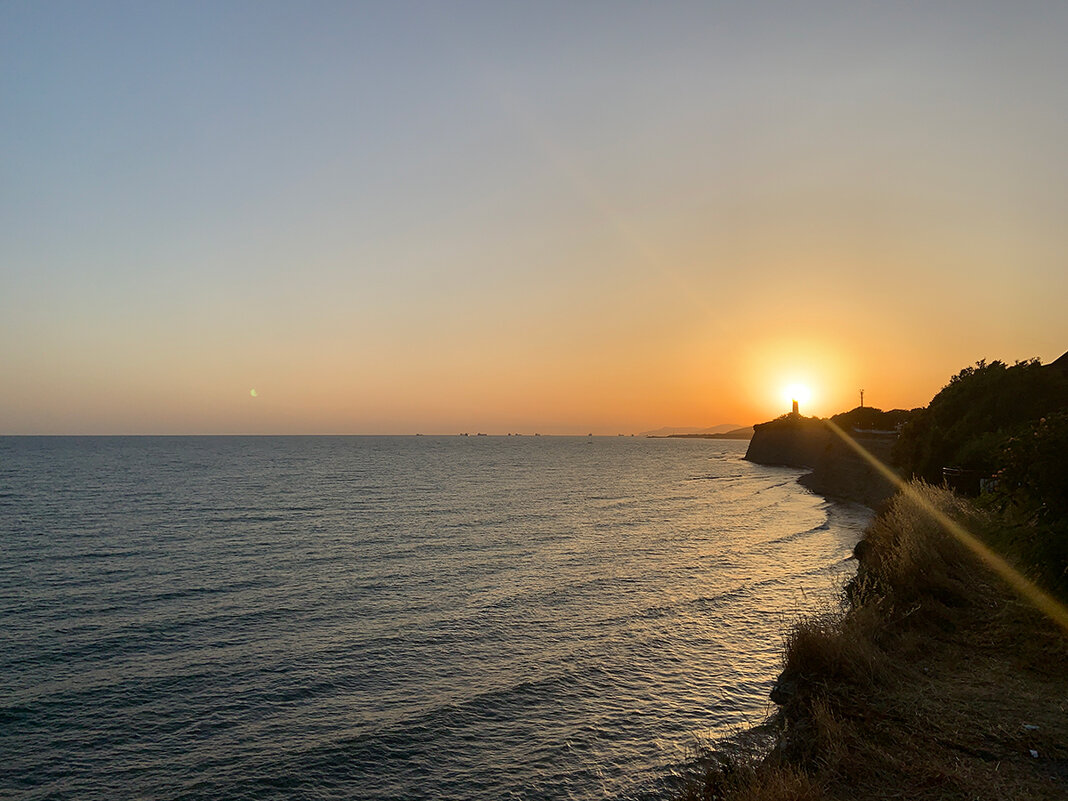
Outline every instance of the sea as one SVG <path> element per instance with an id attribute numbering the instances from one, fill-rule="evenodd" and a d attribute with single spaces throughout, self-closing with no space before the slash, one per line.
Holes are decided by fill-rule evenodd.
<path id="1" fill-rule="evenodd" d="M 0 797 L 26 799 L 451 799 L 464 800 L 671 799 L 699 747 L 723 741 L 764 719 L 787 631 L 798 617 L 833 609 L 855 564 L 850 552 L 871 515 L 865 508 L 831 503 L 796 484 L 800 471 L 745 462 L 745 442 L 631 437 L 10 437 L 0 438 Z"/>

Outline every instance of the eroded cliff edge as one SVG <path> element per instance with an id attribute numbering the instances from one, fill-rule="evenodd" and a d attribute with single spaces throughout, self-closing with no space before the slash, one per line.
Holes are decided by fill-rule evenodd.
<path id="1" fill-rule="evenodd" d="M 759 464 L 808 468 L 811 472 L 799 479 L 799 483 L 815 492 L 835 499 L 861 503 L 874 509 L 880 508 L 895 492 L 895 484 L 857 452 L 845 438 L 851 440 L 884 464 L 889 464 L 892 446 L 896 436 L 896 428 L 877 428 L 888 425 L 907 412 L 883 412 L 877 409 L 859 408 L 832 418 L 833 426 L 826 420 L 791 414 L 754 426 L 754 434 L 744 458 Z"/>

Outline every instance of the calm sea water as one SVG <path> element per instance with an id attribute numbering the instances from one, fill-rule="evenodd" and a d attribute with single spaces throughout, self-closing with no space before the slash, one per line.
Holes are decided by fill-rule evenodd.
<path id="1" fill-rule="evenodd" d="M 627 438 L 182 437 L 178 438 L 3 438 L 0 444 L 0 795 L 30 799 L 581 799 L 662 797 L 698 738 L 716 738 L 763 716 L 788 621 L 833 596 L 851 565 L 847 558 L 867 515 L 862 509 L 831 506 L 794 483 L 798 472 L 743 462 L 745 443 Z"/>

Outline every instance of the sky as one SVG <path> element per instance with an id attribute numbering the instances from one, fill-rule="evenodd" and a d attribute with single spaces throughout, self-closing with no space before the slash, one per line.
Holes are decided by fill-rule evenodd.
<path id="1" fill-rule="evenodd" d="M 0 1 L 0 434 L 628 433 L 666 426 L 750 425 L 790 410 L 783 386 L 808 386 L 802 413 L 829 415 L 864 403 L 886 409 L 923 406 L 956 372 L 980 359 L 1055 359 L 1068 349 L 1068 80 L 1068 3 L 810 2 L 47 2 Z"/>

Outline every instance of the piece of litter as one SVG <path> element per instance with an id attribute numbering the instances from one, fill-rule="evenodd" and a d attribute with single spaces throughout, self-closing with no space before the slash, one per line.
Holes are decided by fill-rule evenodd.
<path id="1" fill-rule="evenodd" d="M 1033 724 L 1025 724 L 1021 724 L 1023 729 L 1031 731 L 1038 730 L 1040 726 Z"/>
<path id="2" fill-rule="evenodd" d="M 1034 758 L 1038 758 L 1039 754 L 1037 750 L 1031 749 L 1030 750 L 1030 755 Z"/>

